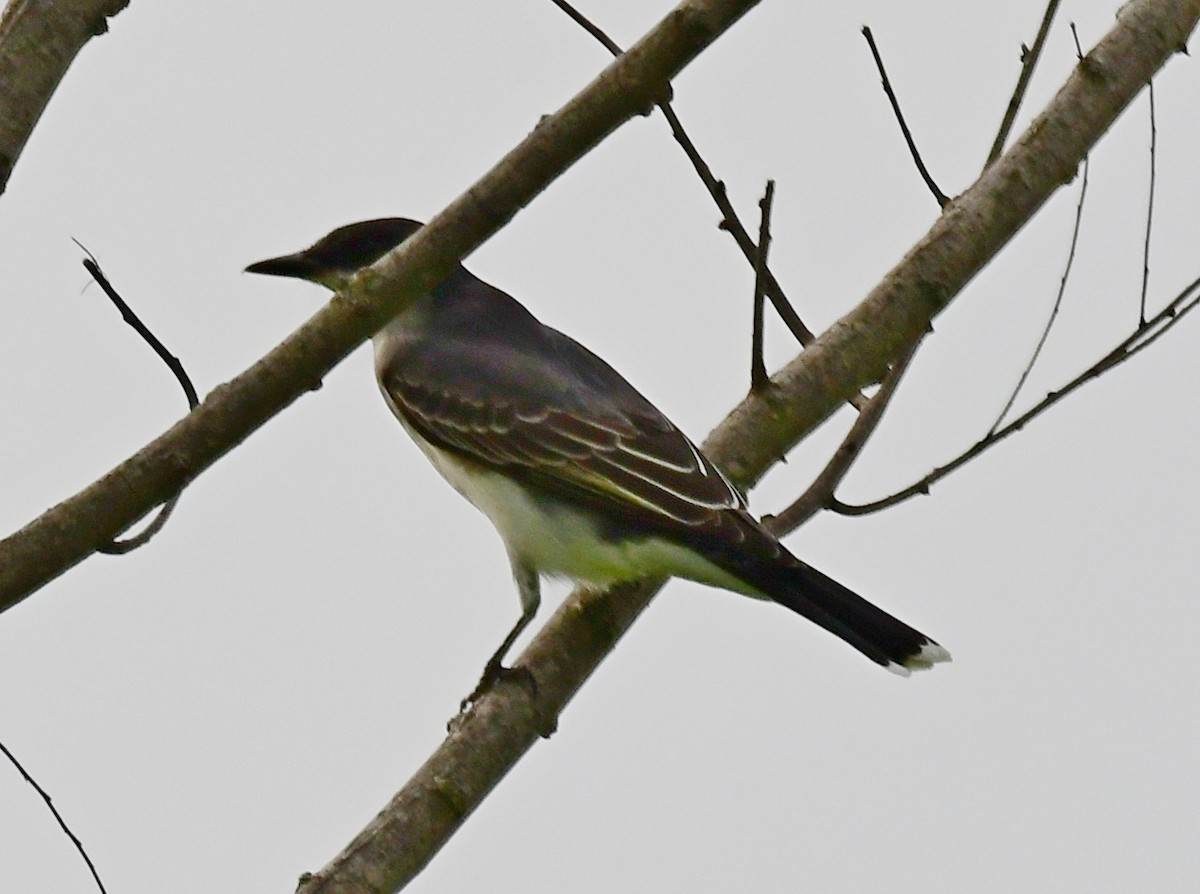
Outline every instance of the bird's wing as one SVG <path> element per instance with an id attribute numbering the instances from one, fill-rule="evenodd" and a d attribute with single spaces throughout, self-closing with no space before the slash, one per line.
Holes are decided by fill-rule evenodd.
<path id="1" fill-rule="evenodd" d="M 553 356 L 491 362 L 478 354 L 469 364 L 479 368 L 464 371 L 460 361 L 455 375 L 437 375 L 437 366 L 394 364 L 380 373 L 380 382 L 395 411 L 418 433 L 435 446 L 482 465 L 576 499 L 583 498 L 601 511 L 627 518 L 652 513 L 664 524 L 700 525 L 711 521 L 717 511 L 746 506 L 742 495 L 699 449 L 677 428 L 604 362 L 557 332 L 552 334 L 565 340 L 569 373 L 564 373 L 562 344 Z M 529 361 L 538 362 L 537 370 L 530 370 Z"/>

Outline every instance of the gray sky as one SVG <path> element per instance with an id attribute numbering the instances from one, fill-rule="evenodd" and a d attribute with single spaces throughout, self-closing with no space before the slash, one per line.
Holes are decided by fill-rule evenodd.
<path id="1" fill-rule="evenodd" d="M 1200 884 L 1195 851 L 1199 740 L 1193 646 L 1200 615 L 1193 579 L 1198 515 L 1195 323 L 1177 332 L 916 501 L 860 520 L 820 517 L 787 540 L 794 551 L 944 643 L 955 663 L 900 681 L 785 610 L 690 584 L 672 583 L 563 715 L 557 736 L 535 747 L 410 890 L 522 892 L 1188 891 Z M 385 410 L 363 349 L 189 488 L 165 533 L 128 558 L 93 557 L 0 618 L 0 735 L 53 795 L 114 892 L 287 891 L 344 845 L 425 758 L 519 608 L 501 546 L 490 526 L 437 477 Z M 303 247 L 336 225 L 376 215 L 432 216 L 605 65 L 607 55 L 547 2 L 210 3 L 133 3 L 78 59 L 39 125 L 0 203 L 0 354 L 7 372 L 0 387 L 0 533 L 10 532 L 105 472 L 182 415 L 179 389 L 82 272 L 76 236 L 188 369 L 202 394 L 249 366 L 325 300 L 315 286 L 241 275 L 247 262 Z M 967 188 L 985 158 L 1043 3 L 1022 3 L 763 3 L 676 81 L 677 110 L 750 223 L 765 179 L 778 179 L 773 267 L 808 323 L 820 329 L 855 305 L 938 215 L 907 157 L 858 29 L 871 24 L 927 162 L 947 194 Z M 468 266 L 607 358 L 697 439 L 745 393 L 751 275 L 659 118 L 630 122 L 474 255 Z M 1062 271 L 1079 183 L 1062 192 L 946 313 L 841 497 L 868 500 L 904 485 L 974 441 L 990 425 L 1035 343 Z M 1123 337 L 1137 319 L 1149 123 L 1143 96 L 1096 150 L 1076 268 L 1058 326 L 1022 405 L 1057 386 Z M 1199 83 L 1194 60 L 1177 56 L 1158 83 L 1159 179 L 1150 289 L 1155 308 L 1195 276 Z M 0 763 L 0 877 L 7 892 L 87 892 L 87 872 L 36 796 Z M 1022 122 L 1051 96 L 1075 60 L 1068 20 L 1088 48 L 1110 27 L 1117 3 L 1064 2 Z M 839 414 L 750 495 L 755 512 L 778 511 L 815 473 L 849 421 Z M 669 7 L 629 1 L 587 8 L 618 42 L 632 43 Z M 795 351 L 775 324 L 768 359 L 776 367 Z M 549 586 L 543 620 L 565 590 Z"/>

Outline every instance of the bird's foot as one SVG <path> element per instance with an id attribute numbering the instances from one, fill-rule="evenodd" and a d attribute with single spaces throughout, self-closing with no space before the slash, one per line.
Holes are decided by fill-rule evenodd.
<path id="1" fill-rule="evenodd" d="M 511 667 L 502 665 L 499 661 L 490 661 L 484 670 L 479 682 L 471 693 L 461 701 L 459 713 L 448 723 L 448 731 L 453 732 L 468 711 L 497 685 L 511 682 L 523 687 L 528 691 L 533 710 L 540 714 L 538 703 L 539 689 L 536 678 L 528 668 L 520 665 Z M 557 718 L 548 719 L 539 717 L 539 735 L 547 739 L 557 728 Z"/>
<path id="2" fill-rule="evenodd" d="M 523 666 L 503 666 L 498 659 L 488 662 L 476 687 L 460 704 L 460 714 L 466 711 L 499 683 L 513 682 L 525 686 L 529 691 L 533 699 L 537 699 L 538 689 L 536 679 L 530 670 Z"/>

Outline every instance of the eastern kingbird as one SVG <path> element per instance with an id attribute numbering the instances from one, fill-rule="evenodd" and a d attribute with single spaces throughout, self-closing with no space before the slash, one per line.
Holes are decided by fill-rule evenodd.
<path id="1" fill-rule="evenodd" d="M 603 360 L 564 334 L 542 324 L 516 300 L 457 265 L 447 278 L 393 319 L 373 337 L 377 381 L 392 412 L 447 481 L 490 518 L 505 543 L 522 605 L 522 615 L 488 663 L 484 681 L 499 675 L 503 658 L 538 610 L 542 573 L 600 585 L 648 577 L 678 576 L 776 602 L 815 622 L 887 669 L 902 675 L 951 658 L 943 647 L 793 556 L 748 513 L 743 495 L 679 429 Z M 371 264 L 422 228 L 420 222 L 388 217 L 342 226 L 303 251 L 251 264 L 247 272 L 302 278 L 339 291 L 359 269 Z"/>

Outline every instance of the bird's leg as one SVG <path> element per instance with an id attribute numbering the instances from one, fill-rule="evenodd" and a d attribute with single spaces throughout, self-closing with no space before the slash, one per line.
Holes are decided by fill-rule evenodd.
<path id="1" fill-rule="evenodd" d="M 536 681 L 529 669 L 504 666 L 502 662 L 517 639 L 535 617 L 540 604 L 540 581 L 537 572 L 524 563 L 514 559 L 513 572 L 518 589 L 522 607 L 522 614 L 485 666 L 481 679 L 473 691 L 461 702 L 460 710 L 464 711 L 490 689 L 499 680 L 509 678 L 519 679 L 529 685 L 535 697 L 537 693 Z"/>

